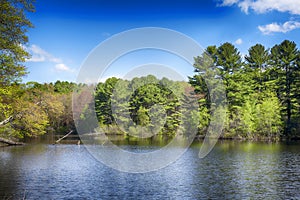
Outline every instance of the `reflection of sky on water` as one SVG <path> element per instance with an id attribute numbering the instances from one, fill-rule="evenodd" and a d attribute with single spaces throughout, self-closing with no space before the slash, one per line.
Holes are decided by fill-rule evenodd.
<path id="1" fill-rule="evenodd" d="M 208 156 L 203 159 L 198 158 L 200 144 L 196 144 L 185 153 L 179 160 L 167 167 L 160 170 L 149 173 L 132 174 L 120 172 L 107 167 L 92 158 L 83 146 L 73 145 L 29 145 L 22 147 L 14 147 L 2 148 L 0 152 L 0 198 L 9 198 L 18 199 L 22 198 L 25 191 L 27 199 L 37 199 L 42 197 L 47 199 L 75 199 L 82 198 L 105 199 L 119 198 L 128 199 L 163 199 L 167 198 L 176 199 L 212 199 L 216 198 L 239 199 L 252 198 L 256 199 L 265 198 L 279 199 L 284 198 L 297 198 L 300 194 L 298 189 L 300 185 L 299 179 L 300 175 L 299 165 L 300 157 L 299 145 L 263 144 L 254 144 L 231 142 L 220 142 Z M 136 146 L 130 150 L 147 149 L 147 146 Z"/>

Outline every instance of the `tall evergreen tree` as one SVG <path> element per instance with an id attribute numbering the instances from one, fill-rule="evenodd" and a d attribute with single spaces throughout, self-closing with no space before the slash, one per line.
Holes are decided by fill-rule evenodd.
<path id="1" fill-rule="evenodd" d="M 273 80 L 276 80 L 276 86 L 277 94 L 283 106 L 283 111 L 282 115 L 284 118 L 286 123 L 285 128 L 285 135 L 289 135 L 291 133 L 292 125 L 292 117 L 299 111 L 295 107 L 297 101 L 296 97 L 297 93 L 296 79 L 295 75 L 299 67 L 299 52 L 297 48 L 295 43 L 291 41 L 285 40 L 280 44 L 274 46 L 271 50 L 271 58 L 270 60 L 272 67 L 271 75 Z"/>
<path id="2" fill-rule="evenodd" d="M 220 72 L 218 73 L 220 74 L 226 89 L 226 94 L 229 106 L 229 109 L 232 110 L 241 105 L 241 100 L 239 96 L 237 96 L 241 90 L 243 90 L 241 83 L 241 77 L 239 71 L 240 71 L 242 66 L 243 66 L 242 59 L 239 52 L 237 48 L 235 47 L 230 43 L 225 43 L 218 47 L 217 49 L 216 60 L 216 64 L 218 67 Z"/>
<path id="3" fill-rule="evenodd" d="M 265 73 L 267 68 L 270 56 L 269 55 L 269 50 L 264 47 L 264 46 L 260 44 L 257 44 L 253 46 L 248 50 L 249 55 L 246 55 L 245 58 L 246 63 L 245 68 L 245 74 L 246 72 L 249 78 L 248 83 L 252 83 L 252 89 L 258 92 L 262 92 L 262 91 L 265 87 L 266 77 Z"/>

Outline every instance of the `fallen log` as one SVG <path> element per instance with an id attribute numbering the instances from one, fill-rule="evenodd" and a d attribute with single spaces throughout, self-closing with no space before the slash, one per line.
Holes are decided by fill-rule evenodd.
<path id="1" fill-rule="evenodd" d="M 73 131 L 72 129 L 71 131 L 59 139 L 55 141 L 55 144 L 60 142 L 62 140 L 70 135 Z"/>
<path id="2" fill-rule="evenodd" d="M 0 142 L 8 145 L 24 145 L 24 143 L 20 142 L 16 142 L 8 139 L 2 138 L 0 136 Z"/>

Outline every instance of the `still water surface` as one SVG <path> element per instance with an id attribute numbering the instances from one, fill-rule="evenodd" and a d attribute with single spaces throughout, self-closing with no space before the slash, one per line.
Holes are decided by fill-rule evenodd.
<path id="1" fill-rule="evenodd" d="M 47 199 L 262 199 L 300 199 L 300 144 L 266 144 L 222 141 L 218 143 L 212 152 L 204 159 L 198 159 L 200 143 L 194 144 L 179 160 L 167 167 L 157 171 L 143 174 L 131 174 L 117 171 L 107 167 L 93 158 L 82 145 L 57 145 L 35 144 L 17 147 L 10 147 L 0 148 L 0 199 Z M 154 148 L 147 146 L 139 146 L 132 149 L 145 148 Z M 126 148 L 132 148 L 132 145 Z"/>

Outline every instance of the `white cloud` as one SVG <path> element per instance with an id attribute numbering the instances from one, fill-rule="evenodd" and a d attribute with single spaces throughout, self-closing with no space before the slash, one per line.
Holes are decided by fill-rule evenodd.
<path id="1" fill-rule="evenodd" d="M 33 44 L 29 47 L 27 47 L 27 49 L 31 55 L 32 55 L 30 59 L 27 60 L 27 62 L 46 62 L 55 63 L 54 70 L 58 72 L 75 72 L 75 70 L 69 67 L 65 64 L 64 64 L 62 60 L 54 56 L 38 46 Z"/>
<path id="2" fill-rule="evenodd" d="M 280 33 L 285 33 L 291 31 L 295 29 L 300 28 L 300 22 L 290 21 L 288 21 L 283 24 L 273 23 L 262 26 L 258 26 L 258 28 L 262 33 L 266 35 L 277 32 Z"/>
<path id="3" fill-rule="evenodd" d="M 38 46 L 33 44 L 29 48 L 28 46 L 28 50 L 32 56 L 28 61 L 29 62 L 52 62 L 57 63 L 62 62 L 61 59 L 55 57 L 43 49 Z"/>
<path id="4" fill-rule="evenodd" d="M 222 4 L 220 5 L 225 6 L 230 6 L 238 2 L 240 0 L 223 0 Z"/>
<path id="5" fill-rule="evenodd" d="M 288 12 L 292 14 L 299 15 L 300 15 L 300 1 L 298 0 L 220 0 L 222 1 L 221 5 L 224 6 L 231 6 L 235 4 L 236 4 L 240 7 L 243 12 L 248 13 L 249 9 L 251 9 L 258 13 L 264 13 L 275 10 L 281 12 Z"/>
<path id="6" fill-rule="evenodd" d="M 57 64 L 55 65 L 55 69 L 58 71 L 69 71 L 69 72 L 73 71 L 73 70 L 64 64 L 62 63 Z"/>
<path id="7" fill-rule="evenodd" d="M 235 43 L 235 44 L 240 45 L 243 43 L 242 39 L 240 38 L 236 40 Z"/>
<path id="8" fill-rule="evenodd" d="M 235 4 L 239 7 L 240 7 L 243 12 L 248 13 L 250 9 L 257 13 L 265 13 L 270 11 L 287 12 L 294 15 L 300 15 L 300 0 L 219 0 L 222 1 L 221 6 L 231 6 Z M 300 28 L 300 22 L 292 21 L 288 21 L 283 24 L 279 24 L 275 22 L 273 23 L 262 26 L 258 26 L 258 28 L 263 34 L 267 35 L 273 33 L 286 33 L 295 29 Z"/>

